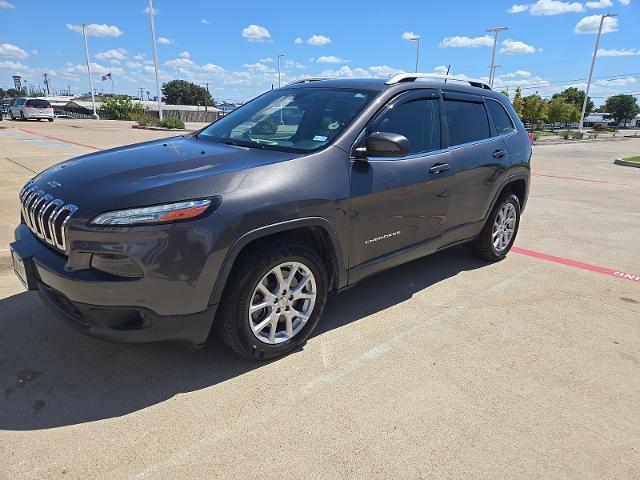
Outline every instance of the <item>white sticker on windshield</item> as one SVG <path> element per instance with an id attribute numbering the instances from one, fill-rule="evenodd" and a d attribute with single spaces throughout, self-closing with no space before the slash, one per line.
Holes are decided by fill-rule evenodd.
<path id="1" fill-rule="evenodd" d="M 328 137 L 326 136 L 317 135 L 313 137 L 313 141 L 318 141 L 322 142 L 326 141 Z"/>

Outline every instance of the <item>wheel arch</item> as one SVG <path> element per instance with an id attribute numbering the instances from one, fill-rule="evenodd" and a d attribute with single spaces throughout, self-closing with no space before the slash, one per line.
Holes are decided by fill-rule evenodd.
<path id="1" fill-rule="evenodd" d="M 216 280 L 210 299 L 209 304 L 213 305 L 219 303 L 229 276 L 239 256 L 245 251 L 258 243 L 280 236 L 299 239 L 309 243 L 316 248 L 323 259 L 330 275 L 330 284 L 333 290 L 346 286 L 347 278 L 345 263 L 337 234 L 329 221 L 321 217 L 307 217 L 273 224 L 252 230 L 239 237 L 228 250 Z"/>

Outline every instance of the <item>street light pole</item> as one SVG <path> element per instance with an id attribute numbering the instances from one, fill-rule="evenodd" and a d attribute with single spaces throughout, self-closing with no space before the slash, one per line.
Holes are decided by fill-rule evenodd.
<path id="1" fill-rule="evenodd" d="M 601 15 L 601 17 L 594 50 L 587 83 L 581 114 L 579 128 L 580 132 L 582 132 L 584 127 L 584 120 L 588 99 L 589 92 L 598 49 L 601 35 L 605 18 L 610 17 L 615 17 L 618 15 L 614 14 L 607 13 Z"/>
<path id="2" fill-rule="evenodd" d="M 88 73 L 89 79 L 93 110 L 93 115 L 92 115 L 94 119 L 99 119 L 99 115 L 97 113 L 96 109 L 95 98 L 92 79 L 91 72 L 88 47 L 87 39 L 85 30 L 86 24 L 82 24 L 82 30 L 84 42 L 86 59 Z"/>
<path id="3" fill-rule="evenodd" d="M 494 68 L 496 48 L 497 44 L 498 34 L 501 31 L 505 31 L 510 29 L 510 27 L 494 27 L 485 31 L 494 33 L 494 40 L 492 54 L 489 76 L 489 86 L 493 88 L 494 74 Z"/>
<path id="4" fill-rule="evenodd" d="M 278 88 L 282 87 L 281 86 L 281 76 L 280 61 L 281 57 L 283 57 L 286 55 L 282 54 L 278 54 L 277 57 L 278 78 Z"/>
<path id="5" fill-rule="evenodd" d="M 418 73 L 419 69 L 419 62 L 420 42 L 420 36 L 416 36 L 411 39 L 411 40 L 416 42 L 416 55 L 415 72 Z"/>
<path id="6" fill-rule="evenodd" d="M 155 75 L 157 91 L 157 100 L 158 106 L 159 120 L 162 121 L 163 120 L 163 116 L 161 98 L 161 92 L 159 78 L 157 58 L 156 39 L 155 35 L 154 20 L 154 13 L 152 0 L 148 0 L 148 8 L 149 12 L 152 41 L 153 55 Z"/>

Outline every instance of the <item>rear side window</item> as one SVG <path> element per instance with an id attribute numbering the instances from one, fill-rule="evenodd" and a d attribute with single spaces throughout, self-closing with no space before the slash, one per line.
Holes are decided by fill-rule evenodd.
<path id="1" fill-rule="evenodd" d="M 36 108 L 50 108 L 50 104 L 47 100 L 37 99 L 29 99 L 31 100 L 27 100 L 26 105 L 27 107 Z"/>
<path id="2" fill-rule="evenodd" d="M 369 133 L 380 132 L 393 133 L 405 136 L 409 141 L 410 148 L 408 153 L 412 154 L 423 153 L 440 149 L 440 135 L 439 106 L 437 99 L 417 99 L 393 105 L 369 126 Z"/>
<path id="3" fill-rule="evenodd" d="M 445 99 L 444 103 L 445 107 L 445 114 L 449 132 L 450 145 L 453 146 L 471 142 L 477 141 L 491 137 L 491 133 L 487 114 L 483 104 L 464 101 Z"/>
<path id="4" fill-rule="evenodd" d="M 515 128 L 511 120 L 504 107 L 498 102 L 494 100 L 487 99 L 486 104 L 494 123 L 498 135 L 509 133 L 515 130 Z"/>

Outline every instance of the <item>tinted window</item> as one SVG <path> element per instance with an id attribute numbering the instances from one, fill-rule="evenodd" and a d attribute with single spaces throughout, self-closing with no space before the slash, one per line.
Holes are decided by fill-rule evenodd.
<path id="1" fill-rule="evenodd" d="M 482 103 L 476 103 L 454 100 L 445 100 L 445 113 L 449 132 L 450 144 L 453 146 L 485 139 L 491 136 L 489 123 L 485 108 Z"/>
<path id="2" fill-rule="evenodd" d="M 382 116 L 375 120 L 373 124 L 368 129 L 370 133 L 379 132 L 395 133 L 405 136 L 409 141 L 410 145 L 409 154 L 429 152 L 440 149 L 440 136 L 439 105 L 437 100 L 431 99 L 417 99 L 403 103 L 390 106 Z"/>
<path id="3" fill-rule="evenodd" d="M 274 150 L 298 152 L 308 152 L 317 150 L 332 142 L 354 119 L 375 96 L 377 92 L 365 90 L 308 87 L 306 88 L 286 88 L 274 90 L 263 95 L 235 110 L 199 133 L 198 138 L 235 145 Z"/>
<path id="4" fill-rule="evenodd" d="M 487 100 L 486 103 L 488 109 L 493 119 L 498 135 L 508 133 L 514 130 L 515 128 L 509 116 L 502 105 L 499 102 L 491 100 Z"/>
<path id="5" fill-rule="evenodd" d="M 37 108 L 49 108 L 50 106 L 49 102 L 47 100 L 37 99 L 31 99 L 26 102 L 26 106 L 28 107 Z"/>

